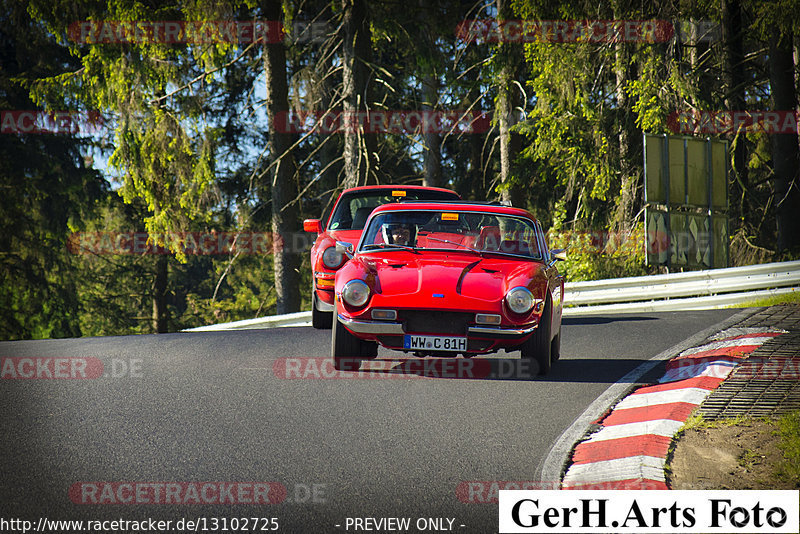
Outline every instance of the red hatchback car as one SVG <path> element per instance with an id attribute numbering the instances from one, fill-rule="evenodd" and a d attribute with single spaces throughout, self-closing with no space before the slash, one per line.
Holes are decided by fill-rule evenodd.
<path id="1" fill-rule="evenodd" d="M 344 190 L 337 200 L 325 227 L 320 219 L 308 219 L 304 221 L 304 231 L 318 233 L 311 250 L 311 264 L 313 272 L 312 315 L 312 326 L 319 329 L 331 328 L 334 305 L 334 275 L 346 260 L 342 253 L 336 250 L 336 241 L 358 242 L 368 217 L 373 209 L 383 204 L 408 200 L 457 200 L 461 197 L 455 192 L 447 189 L 405 185 L 379 185 L 358 187 Z"/>
<path id="2" fill-rule="evenodd" d="M 494 204 L 460 201 L 456 202 L 414 202 L 385 205 L 373 210 L 356 250 L 351 243 L 338 243 L 339 250 L 352 257 L 335 275 L 335 317 L 332 335 L 332 355 L 336 369 L 357 370 L 362 360 L 376 358 L 378 345 L 419 356 L 472 356 L 500 350 L 521 350 L 522 357 L 537 360 L 540 374 L 546 374 L 559 356 L 564 278 L 556 268 L 556 260 L 566 258 L 562 250 L 549 250 L 539 222 L 526 210 Z"/>

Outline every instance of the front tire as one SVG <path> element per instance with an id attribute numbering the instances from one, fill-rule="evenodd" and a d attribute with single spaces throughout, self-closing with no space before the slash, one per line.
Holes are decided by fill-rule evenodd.
<path id="1" fill-rule="evenodd" d="M 338 370 L 351 371 L 359 369 L 361 361 L 360 355 L 361 353 L 360 340 L 348 331 L 346 329 L 339 320 L 337 316 L 333 321 L 332 329 L 331 354 L 334 364 L 334 368 Z"/>
<path id="2" fill-rule="evenodd" d="M 332 331 L 331 354 L 334 364 L 335 370 L 352 371 L 358 371 L 363 360 L 377 358 L 377 342 L 363 341 L 349 332 L 338 319 L 337 315 L 333 320 Z"/>
<path id="3" fill-rule="evenodd" d="M 332 329 L 333 312 L 326 312 L 318 310 L 317 306 L 318 298 L 316 290 L 312 288 L 313 293 L 312 296 L 312 326 L 316 329 Z"/>
<path id="4" fill-rule="evenodd" d="M 551 346 L 551 358 L 553 362 L 559 360 L 561 353 L 561 328 L 559 325 L 559 329 L 557 335 L 553 339 Z"/>
<path id="5" fill-rule="evenodd" d="M 549 296 L 548 298 L 538 326 L 529 339 L 522 345 L 521 354 L 523 358 L 534 359 L 538 364 L 540 376 L 548 374 L 552 366 L 552 348 L 551 329 L 552 305 Z"/>

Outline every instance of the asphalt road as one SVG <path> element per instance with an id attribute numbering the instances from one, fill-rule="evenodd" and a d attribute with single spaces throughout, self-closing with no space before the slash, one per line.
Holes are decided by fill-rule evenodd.
<path id="1" fill-rule="evenodd" d="M 497 504 L 474 502 L 489 497 L 469 481 L 536 481 L 547 452 L 586 407 L 610 386 L 646 360 L 739 311 L 737 310 L 564 318 L 562 357 L 548 377 L 531 378 L 519 370 L 518 353 L 503 353 L 467 368 L 453 360 L 440 361 L 429 373 L 445 372 L 447 378 L 419 377 L 419 360 L 404 362 L 402 353 L 379 352 L 381 370 L 335 379 L 322 361 L 329 353 L 330 331 L 296 328 L 0 343 L 2 427 L 0 442 L 0 500 L 3 519 L 153 519 L 170 520 L 208 518 L 197 530 L 213 531 L 211 518 L 252 518 L 277 518 L 280 532 L 389 532 L 392 525 L 362 522 L 357 530 L 354 518 L 410 518 L 412 528 L 421 517 L 430 531 L 493 532 L 497 529 Z M 245 504 L 266 498 L 282 501 L 269 504 Z M 473 488 L 472 494 L 457 493 L 458 489 Z"/>

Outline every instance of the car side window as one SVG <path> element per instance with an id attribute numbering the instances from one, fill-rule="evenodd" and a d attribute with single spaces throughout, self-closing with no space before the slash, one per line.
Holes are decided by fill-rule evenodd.
<path id="1" fill-rule="evenodd" d="M 542 230 L 541 225 L 537 222 L 536 226 L 541 250 L 541 254 L 542 258 L 549 258 L 550 254 L 550 250 L 549 245 L 547 241 L 547 237 L 546 233 Z"/>

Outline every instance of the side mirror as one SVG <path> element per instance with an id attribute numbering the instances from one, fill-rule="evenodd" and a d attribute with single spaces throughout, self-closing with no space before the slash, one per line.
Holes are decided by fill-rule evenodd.
<path id="1" fill-rule="evenodd" d="M 341 241 L 337 241 L 335 247 L 336 251 L 346 255 L 349 259 L 353 257 L 354 253 L 354 246 L 352 243 Z"/>
<path id="2" fill-rule="evenodd" d="M 567 259 L 567 257 L 566 250 L 562 249 L 553 249 L 555 250 L 551 250 L 551 257 L 556 260 L 560 260 L 563 261 Z"/>
<path id="3" fill-rule="evenodd" d="M 303 227 L 304 231 L 309 232 L 318 233 L 322 233 L 322 227 L 320 219 L 307 219 L 303 221 Z"/>

